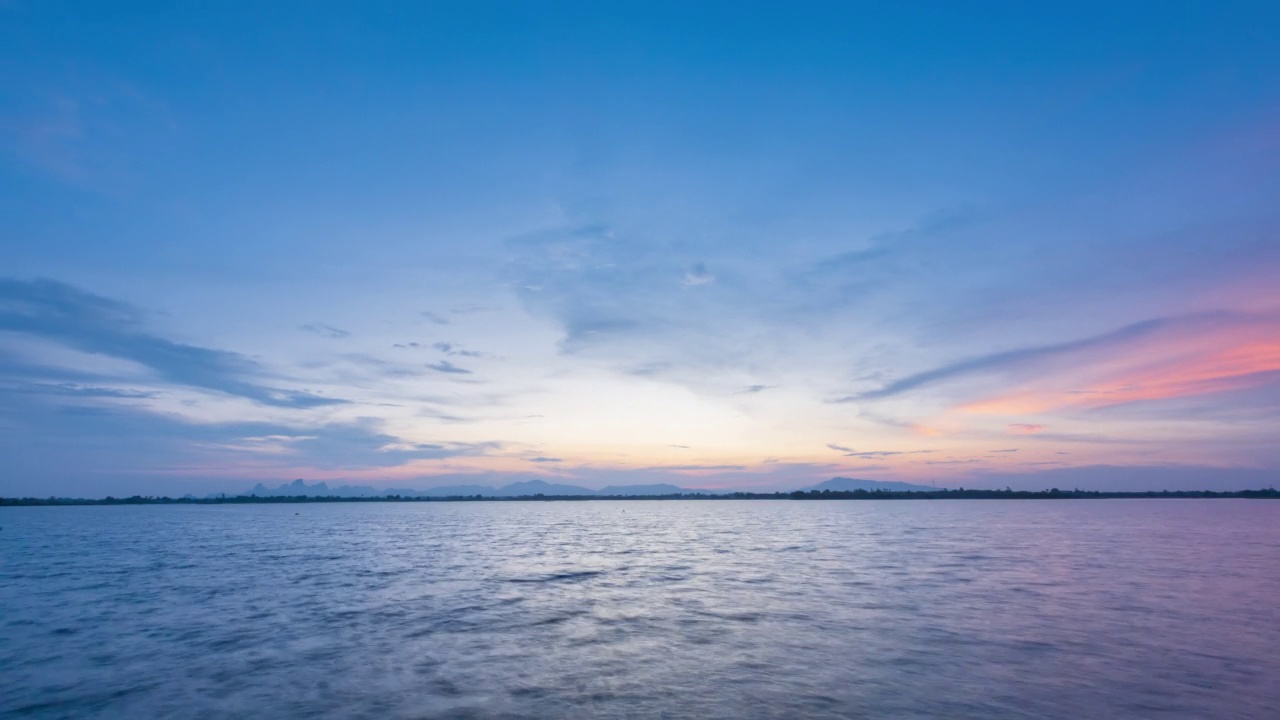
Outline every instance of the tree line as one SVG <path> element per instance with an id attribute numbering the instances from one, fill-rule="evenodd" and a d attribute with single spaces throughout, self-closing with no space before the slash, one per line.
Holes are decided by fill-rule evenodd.
<path id="1" fill-rule="evenodd" d="M 370 496 L 270 496 L 245 495 L 198 498 L 140 495 L 118 498 L 109 496 L 99 499 L 49 497 L 0 498 L 0 506 L 113 505 L 193 505 L 366 502 L 480 502 L 642 500 L 874 500 L 1031 499 L 1136 499 L 1159 498 L 1223 498 L 1280 499 L 1280 492 L 1274 488 L 1236 491 L 1153 491 L 1133 492 L 1049 489 L 1040 491 L 959 488 L 922 491 L 855 490 L 847 491 L 820 490 L 765 493 L 738 492 L 722 494 L 690 493 L 654 495 L 593 496 L 575 495 L 533 495 L 506 497 L 477 495 L 434 497 L 391 494 Z"/>

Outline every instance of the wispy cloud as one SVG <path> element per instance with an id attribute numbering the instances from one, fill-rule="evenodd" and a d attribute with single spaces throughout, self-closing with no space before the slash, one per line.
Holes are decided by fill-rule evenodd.
<path id="1" fill-rule="evenodd" d="M 710 284 L 716 281 L 716 276 L 709 272 L 705 264 L 701 263 L 697 263 L 687 271 L 686 271 L 682 279 L 682 284 L 686 287 L 695 287 Z"/>
<path id="2" fill-rule="evenodd" d="M 449 313 L 456 315 L 468 315 L 495 311 L 499 309 L 493 306 L 470 303 L 464 303 L 449 307 Z"/>
<path id="3" fill-rule="evenodd" d="M 1133 324 L 1105 334 L 1070 342 L 1024 348 L 976 357 L 905 377 L 878 389 L 841 399 L 847 401 L 880 399 L 898 395 L 928 385 L 972 374 L 1028 364 L 1074 352 L 1123 342 L 1148 335 L 1168 326 L 1175 321 L 1168 318 L 1159 318 Z"/>
<path id="4" fill-rule="evenodd" d="M 0 279 L 0 329 L 42 338 L 85 352 L 128 360 L 149 368 L 168 382 L 245 398 L 264 405 L 294 408 L 306 408 L 343 404 L 346 400 L 317 395 L 305 390 L 270 387 L 254 381 L 265 374 L 257 362 L 237 353 L 174 342 L 143 331 L 144 318 L 139 310 L 125 303 L 82 291 L 69 285 L 51 280 L 22 281 Z"/>
<path id="5" fill-rule="evenodd" d="M 660 363 L 677 359 L 687 366 L 691 358 L 683 352 L 687 345 L 707 354 L 724 342 L 723 333 L 708 332 L 708 325 L 726 317 L 718 293 L 684 292 L 692 287 L 711 283 L 712 276 L 703 263 L 689 264 L 681 255 L 668 250 L 666 243 L 619 237 L 612 226 L 599 223 L 586 223 L 512 238 L 507 244 L 512 256 L 505 270 L 509 283 L 527 310 L 536 315 L 550 317 L 562 327 L 561 353 L 568 355 L 596 355 L 617 358 L 631 366 Z M 672 276 L 687 280 L 694 285 L 673 284 Z M 670 357 L 675 350 L 681 357 Z"/>
<path id="6" fill-rule="evenodd" d="M 393 468 L 416 462 L 449 462 L 466 458 L 479 458 L 502 450 L 499 442 L 424 441 L 407 439 L 390 432 L 385 421 L 375 418 L 330 422 L 212 421 L 155 411 L 143 403 L 133 403 L 132 393 L 98 392 L 99 388 L 15 387 L 0 384 L 0 427 L 4 427 L 6 460 L 10 467 L 39 467 L 46 473 L 71 472 L 67 482 L 81 493 L 103 494 L 94 484 L 103 473 L 163 473 L 171 480 L 178 475 L 202 474 L 207 477 L 244 477 L 249 473 L 294 477 L 310 469 L 361 472 L 379 468 Z M 27 480 L 14 477 L 8 491 Z M 41 481 L 37 476 L 29 483 L 37 488 Z"/>
<path id="7" fill-rule="evenodd" d="M 1101 349 L 1099 358 L 1058 368 L 1053 372 L 1039 373 L 994 396 L 964 403 L 960 408 L 969 414 L 1028 415 L 1074 409 L 1087 410 L 1232 392 L 1280 384 L 1280 318 L 1224 314 L 1200 316 L 1165 322 L 1158 330 Z"/>
<path id="8" fill-rule="evenodd" d="M 850 457 L 862 459 L 876 459 L 894 456 L 932 453 L 932 450 L 917 450 L 901 451 L 881 450 L 861 451 L 842 445 L 831 443 L 826 446 L 830 449 L 840 452 L 846 457 Z"/>
<path id="9" fill-rule="evenodd" d="M 322 323 L 309 323 L 300 326 L 300 329 L 325 337 L 333 339 L 339 339 L 349 337 L 351 332 Z"/>
<path id="10" fill-rule="evenodd" d="M 446 360 L 439 361 L 441 362 L 427 364 L 426 367 L 442 373 L 453 374 L 472 374 L 472 371 L 457 366 Z"/>
<path id="11" fill-rule="evenodd" d="M 715 464 L 710 464 L 706 465 L 668 465 L 650 466 L 642 469 L 650 470 L 682 472 L 701 471 L 719 471 L 746 470 L 747 466 L 743 465 Z"/>
<path id="12" fill-rule="evenodd" d="M 483 357 L 484 353 L 478 351 L 468 350 L 454 343 L 444 342 L 436 342 L 432 347 L 446 355 L 476 358 Z"/>
<path id="13" fill-rule="evenodd" d="M 40 383 L 18 382 L 8 386 L 9 391 L 38 395 L 83 398 L 144 399 L 156 398 L 160 394 L 154 391 L 81 385 L 74 383 Z"/>

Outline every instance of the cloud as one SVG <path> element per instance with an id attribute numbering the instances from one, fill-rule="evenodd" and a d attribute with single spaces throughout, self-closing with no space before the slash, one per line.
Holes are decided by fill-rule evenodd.
<path id="1" fill-rule="evenodd" d="M 721 471 L 732 470 L 737 471 L 746 470 L 748 466 L 740 465 L 731 465 L 725 464 L 723 465 L 669 465 L 651 466 L 641 469 L 652 471 L 670 471 L 679 472 L 702 471 Z"/>
<path id="2" fill-rule="evenodd" d="M 380 378 L 410 378 L 422 376 L 426 374 L 418 365 L 407 365 L 387 360 L 364 353 L 347 353 L 338 356 L 342 362 L 358 368 L 358 372 L 341 374 L 334 378 L 336 381 L 350 384 L 363 381 L 365 375 L 371 374 Z"/>
<path id="3" fill-rule="evenodd" d="M 559 463 L 563 461 L 562 458 L 552 457 L 536 457 L 532 458 L 528 458 L 528 462 L 541 463 Z"/>
<path id="4" fill-rule="evenodd" d="M 974 232 L 991 218 L 972 208 L 964 207 L 933 212 L 910 227 L 849 240 L 842 243 L 847 249 L 820 257 L 798 269 L 787 271 L 785 284 L 773 291 L 786 299 L 788 319 L 793 322 L 819 322 L 836 314 L 851 320 L 900 313 L 905 304 L 917 305 L 921 294 L 935 299 L 939 293 L 951 292 L 955 284 L 966 278 L 954 269 L 970 263 L 973 250 L 983 240 Z M 930 302 L 931 307 L 948 312 L 968 305 L 959 303 L 939 306 Z M 974 295 L 968 293 L 966 299 L 972 304 Z M 992 255 L 998 248 L 985 247 Z M 966 258 L 951 258 L 963 252 Z M 856 317 L 847 313 L 856 308 Z"/>
<path id="5" fill-rule="evenodd" d="M 449 312 L 456 315 L 464 315 L 488 312 L 496 311 L 496 307 L 471 303 L 464 303 L 449 307 Z"/>
<path id="6" fill-rule="evenodd" d="M 871 401 L 901 396 L 914 390 L 986 374 L 990 377 L 1023 374 L 1088 353 L 1101 353 L 1145 334 L 1158 334 L 1165 323 L 1179 324 L 1191 316 L 1174 314 L 1192 306 L 1131 305 L 1129 316 L 1119 315 L 1112 332 L 1080 331 L 1079 315 L 1065 312 L 1031 326 L 1033 312 L 1004 288 L 1011 283 L 1066 303 L 1050 263 L 1028 263 L 1025 245 L 1010 241 L 1030 219 L 990 216 L 979 210 L 964 208 L 930 215 L 909 229 L 842 240 L 844 251 L 831 253 L 834 244 L 796 262 L 744 262 L 739 252 L 731 273 L 717 273 L 713 293 L 673 286 L 672 277 L 702 278 L 719 269 L 725 248 L 717 242 L 669 239 L 655 228 L 591 222 L 531 233 L 508 240 L 504 279 L 530 314 L 551 319 L 562 329 L 559 352 L 608 365 L 625 373 L 628 368 L 663 368 L 661 380 L 729 395 L 724 369 L 751 371 L 798 368 L 820 383 L 840 372 L 859 379 L 855 394 L 838 393 L 839 402 Z M 1038 343 L 990 354 L 1031 328 L 1043 338 L 1078 338 L 1069 342 Z M 975 268 L 972 257 L 974 245 L 1000 254 L 997 266 Z M 838 352 L 849 358 L 838 372 L 829 359 Z M 1036 239 L 1038 249 L 1052 250 L 1051 240 Z M 977 384 L 962 383 L 971 394 Z"/>
<path id="7" fill-rule="evenodd" d="M 565 334 L 558 345 L 563 354 L 575 354 L 608 341 L 638 335 L 646 328 L 640 322 L 629 320 L 596 320 L 580 319 L 567 325 Z M 670 363 L 649 363 L 645 366 L 668 365 Z"/>
<path id="8" fill-rule="evenodd" d="M 652 362 L 641 365 L 628 367 L 623 371 L 630 375 L 641 377 L 657 377 L 662 375 L 673 369 L 672 363 L 664 362 Z"/>
<path id="9" fill-rule="evenodd" d="M 3 389 L 10 392 L 25 393 L 35 395 L 54 396 L 82 398 L 143 399 L 149 399 L 159 396 L 158 392 L 81 385 L 74 383 L 36 383 L 18 382 Z"/>
<path id="10" fill-rule="evenodd" d="M 464 416 L 438 410 L 427 408 L 421 408 L 416 411 L 416 415 L 420 417 L 427 417 L 447 423 L 455 424 L 479 422 L 477 418 Z"/>
<path id="11" fill-rule="evenodd" d="M 310 323 L 299 326 L 300 329 L 333 339 L 337 339 L 349 337 L 351 333 L 345 330 L 321 323 Z"/>
<path id="12" fill-rule="evenodd" d="M 5 458 L 5 473 L 0 473 L 0 495 L 40 492 L 47 483 L 57 480 L 60 492 L 94 497 L 139 487 L 146 477 L 167 478 L 171 490 L 176 477 L 230 478 L 291 476 L 299 469 L 316 468 L 338 471 L 366 471 L 372 468 L 390 468 L 417 461 L 483 456 L 503 447 L 498 442 L 424 442 L 404 439 L 387 431 L 384 421 L 372 417 L 332 423 L 239 421 L 206 422 L 154 411 L 148 407 L 120 401 L 116 393 L 65 391 L 61 388 L 0 385 L 0 455 Z"/>
<path id="13" fill-rule="evenodd" d="M 484 353 L 464 349 L 460 346 L 453 343 L 443 342 L 436 342 L 432 347 L 447 355 L 477 358 L 484 356 Z"/>
<path id="14" fill-rule="evenodd" d="M 900 455 L 923 454 L 933 453 L 933 450 L 895 451 L 857 451 L 848 447 L 833 443 L 827 445 L 828 448 L 842 453 L 846 457 L 851 457 L 863 459 L 874 459 Z"/>
<path id="15" fill-rule="evenodd" d="M 167 382 L 242 397 L 264 405 L 293 408 L 309 408 L 347 403 L 346 400 L 321 396 L 302 390 L 274 388 L 256 383 L 252 379 L 265 374 L 257 363 L 238 353 L 173 342 L 143 331 L 143 315 L 139 310 L 125 303 L 82 291 L 67 284 L 47 279 L 28 281 L 0 279 L 0 329 L 46 339 L 83 352 L 128 360 L 147 367 Z"/>
<path id="16" fill-rule="evenodd" d="M 448 319 L 430 311 L 420 311 L 420 316 L 435 324 L 444 325 L 450 325 L 451 323 Z"/>
<path id="17" fill-rule="evenodd" d="M 895 396 L 928 385 L 971 374 L 1028 364 L 1074 352 L 1123 342 L 1151 334 L 1174 323 L 1176 319 L 1158 318 L 1129 325 L 1112 332 L 1076 341 L 1018 349 L 976 357 L 905 377 L 879 389 L 841 399 L 841 401 L 872 400 Z"/>
<path id="18" fill-rule="evenodd" d="M 467 456 L 483 455 L 502 447 L 502 443 L 494 441 L 488 442 L 409 442 L 381 432 L 369 432 L 368 437 L 371 442 L 376 439 L 382 443 L 376 447 L 377 452 L 386 456 L 399 456 L 406 460 L 439 459 Z M 382 421 L 376 418 L 364 418 L 365 426 L 371 430 L 381 429 Z"/>
<path id="19" fill-rule="evenodd" d="M 1104 444 L 1115 445 L 1141 442 L 1137 440 L 1121 438 L 1097 433 L 1073 433 L 1039 432 L 1035 435 L 1037 440 L 1053 442 L 1060 442 L 1090 444 Z"/>
<path id="20" fill-rule="evenodd" d="M 1280 317 L 1220 313 L 1183 318 L 1166 323 L 1159 331 L 1099 350 L 1098 357 L 1056 368 L 1051 372 L 1039 372 L 1001 393 L 961 405 L 961 410 L 971 414 L 1028 415 L 1064 410 L 1095 410 L 1139 403 L 1183 401 L 1190 397 L 1212 395 L 1223 397 L 1249 392 L 1260 398 L 1266 396 L 1265 387 L 1280 388 Z M 1249 402 L 1232 402 L 1235 406 L 1249 413 Z"/>
<path id="21" fill-rule="evenodd" d="M 671 276 L 688 277 L 704 284 L 710 277 L 703 266 L 696 264 L 691 272 L 678 249 L 667 242 L 622 237 L 611 227 L 599 223 L 565 227 L 514 238 L 507 243 L 511 255 L 504 274 L 525 308 L 534 315 L 550 317 L 564 330 L 559 351 L 570 356 L 591 353 L 621 360 L 632 366 L 670 361 L 673 351 L 687 368 L 692 358 L 684 351 L 694 349 L 703 354 L 713 352 L 725 341 L 725 311 L 715 293 L 688 293 L 672 283 Z"/>
<path id="22" fill-rule="evenodd" d="M 472 374 L 472 371 L 453 365 L 450 361 L 443 360 L 437 363 L 430 363 L 425 366 L 439 372 L 451 374 Z"/>
<path id="23" fill-rule="evenodd" d="M 1010 434 L 1035 434 L 1043 432 L 1047 427 L 1041 424 L 1021 423 L 1013 423 L 1008 426 L 1008 430 Z"/>
<path id="24" fill-rule="evenodd" d="M 1280 316 L 1218 311 L 1157 318 L 1131 324 L 1110 332 L 1069 342 L 1031 347 L 976 357 L 905 377 L 872 391 L 840 398 L 832 402 L 877 400 L 897 396 L 923 387 L 980 374 L 1000 377 L 1006 390 L 958 406 L 965 413 L 1013 416 L 1038 414 L 1065 409 L 1089 410 L 1139 402 L 1179 399 L 1197 395 L 1218 394 L 1280 384 Z M 1011 423 L 1009 433 L 1030 434 L 1044 430 L 1031 423 Z M 975 383 L 967 385 L 971 394 Z"/>
<path id="25" fill-rule="evenodd" d="M 686 288 L 695 287 L 716 282 L 716 276 L 710 273 L 704 263 L 697 263 L 683 275 L 682 283 Z"/>

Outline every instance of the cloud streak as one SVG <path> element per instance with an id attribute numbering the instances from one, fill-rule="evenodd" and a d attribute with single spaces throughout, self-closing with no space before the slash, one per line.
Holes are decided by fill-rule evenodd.
<path id="1" fill-rule="evenodd" d="M 905 377 L 875 390 L 841 399 L 841 401 L 874 400 L 892 397 L 926 386 L 981 372 L 985 372 L 1032 364 L 1071 353 L 1108 346 L 1147 336 L 1169 326 L 1178 320 L 1167 318 L 1159 318 L 1132 324 L 1106 334 L 1070 342 L 1025 348 L 986 355 L 962 361 Z"/>
<path id="2" fill-rule="evenodd" d="M 167 382 L 244 398 L 265 405 L 289 408 L 312 408 L 347 403 L 343 399 L 320 396 L 303 390 L 275 388 L 253 381 L 265 373 L 257 363 L 237 353 L 174 342 L 145 332 L 142 313 L 128 304 L 82 291 L 69 285 L 51 280 L 24 281 L 0 279 L 0 329 L 46 339 L 83 352 L 128 360 L 149 368 Z"/>
<path id="3" fill-rule="evenodd" d="M 427 364 L 426 367 L 441 373 L 450 374 L 472 374 L 472 371 L 457 366 L 446 360 L 439 361 L 441 362 Z"/>
<path id="4" fill-rule="evenodd" d="M 309 323 L 300 326 L 300 329 L 325 337 L 332 339 L 340 339 L 350 337 L 351 332 L 322 323 Z"/>
<path id="5" fill-rule="evenodd" d="M 467 350 L 454 343 L 444 342 L 438 342 L 433 344 L 433 348 L 449 356 L 455 356 L 475 358 L 483 357 L 484 353 L 477 351 Z"/>
<path id="6" fill-rule="evenodd" d="M 1068 410 L 1090 410 L 1133 404 L 1233 392 L 1280 384 L 1280 319 L 1261 316 L 1218 316 L 1213 323 L 1202 317 L 1163 325 L 1158 333 L 1147 334 L 1111 348 L 1100 358 L 1039 376 L 995 396 L 965 403 L 960 407 L 966 413 L 998 415 L 1033 415 Z M 1028 424 L 1010 426 L 1026 428 Z"/>

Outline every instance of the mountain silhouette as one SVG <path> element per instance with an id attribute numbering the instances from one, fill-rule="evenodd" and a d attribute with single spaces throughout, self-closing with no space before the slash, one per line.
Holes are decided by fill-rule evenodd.
<path id="1" fill-rule="evenodd" d="M 596 494 L 609 496 L 648 495 L 652 496 L 695 493 L 708 494 L 718 494 L 723 491 L 713 491 L 684 488 L 669 484 L 647 484 L 643 485 L 609 486 L 600 489 Z"/>
<path id="2" fill-rule="evenodd" d="M 655 496 L 699 493 L 709 495 L 729 494 L 734 490 L 717 490 L 691 489 L 665 483 L 617 486 L 608 486 L 599 490 L 576 485 L 553 483 L 538 479 L 513 482 L 498 488 L 480 485 L 465 485 L 443 486 L 419 490 L 397 488 L 378 490 L 372 487 L 346 485 L 331 487 L 324 481 L 309 484 L 300 478 L 273 488 L 260 483 L 241 495 L 264 497 L 372 497 L 390 495 L 410 497 L 523 497 L 539 495 L 548 496 Z M 851 491 L 855 490 L 916 491 L 929 491 L 939 489 L 931 486 L 889 481 L 877 481 L 837 477 L 815 485 L 800 488 L 801 491 Z"/>
<path id="3" fill-rule="evenodd" d="M 801 491 L 815 491 L 830 490 L 834 492 L 862 490 L 873 491 L 877 490 L 892 491 L 935 491 L 940 488 L 931 486 L 892 481 L 878 481 L 841 477 L 835 477 L 830 480 L 808 487 L 800 488 Z"/>

